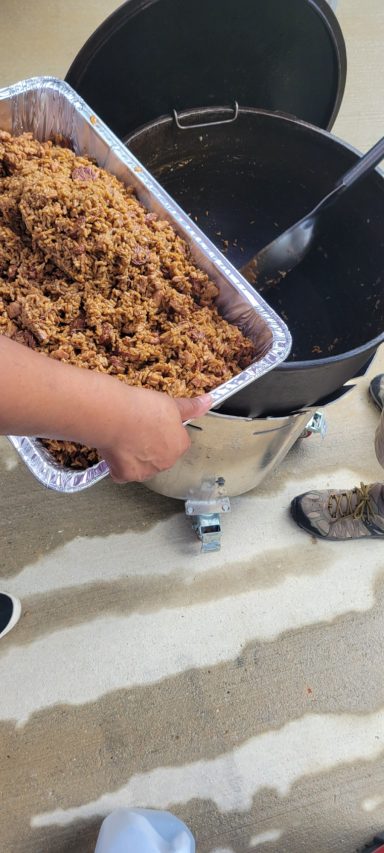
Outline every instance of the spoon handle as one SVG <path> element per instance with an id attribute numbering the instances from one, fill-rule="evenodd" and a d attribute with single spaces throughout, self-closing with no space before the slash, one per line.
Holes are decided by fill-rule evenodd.
<path id="1" fill-rule="evenodd" d="M 338 181 L 335 188 L 340 189 L 347 189 L 359 181 L 368 172 L 378 165 L 384 157 L 384 137 L 379 141 L 348 170 Z"/>

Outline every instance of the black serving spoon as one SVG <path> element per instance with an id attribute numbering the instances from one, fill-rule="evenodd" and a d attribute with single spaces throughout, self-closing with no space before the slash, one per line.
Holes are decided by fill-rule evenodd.
<path id="1" fill-rule="evenodd" d="M 384 136 L 340 178 L 332 191 L 327 194 L 308 214 L 262 249 L 246 264 L 240 270 L 242 275 L 259 290 L 264 290 L 269 286 L 276 284 L 289 272 L 301 262 L 308 252 L 321 227 L 326 211 L 333 205 L 348 191 L 379 164 L 384 157 Z"/>

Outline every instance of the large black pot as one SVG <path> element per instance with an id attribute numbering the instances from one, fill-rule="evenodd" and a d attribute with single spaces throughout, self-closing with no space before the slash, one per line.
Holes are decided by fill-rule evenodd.
<path id="1" fill-rule="evenodd" d="M 356 158 L 356 153 L 318 128 L 331 128 L 340 105 L 346 77 L 345 46 L 338 22 L 324 0 L 127 0 L 91 37 L 75 59 L 67 75 L 68 82 L 84 97 L 170 192 L 239 268 L 262 245 L 308 210 Z M 363 369 L 383 337 L 384 324 L 381 275 L 384 269 L 384 180 L 376 172 L 334 211 L 327 235 L 306 261 L 277 288 L 263 295 L 286 318 L 294 337 L 291 359 L 227 402 L 226 411 L 254 415 L 286 413 L 326 397 Z M 235 100 L 241 105 L 239 116 L 233 123 L 187 130 L 178 128 L 172 114 L 176 108 L 184 125 L 231 118 Z M 227 105 L 227 109 L 215 109 L 216 104 Z"/>
<path id="2" fill-rule="evenodd" d="M 231 109 L 208 109 L 185 112 L 180 118 L 181 130 L 173 117 L 162 117 L 128 136 L 127 143 L 130 149 L 211 238 L 237 267 L 241 267 L 254 252 L 309 210 L 356 159 L 358 154 L 328 133 L 296 119 L 252 109 L 241 109 L 237 119 L 231 123 L 211 124 L 232 117 Z M 267 300 L 287 322 L 293 337 L 292 353 L 287 361 L 226 402 L 225 412 L 253 416 L 285 413 L 316 402 L 329 395 L 361 370 L 384 339 L 384 178 L 376 171 L 349 194 L 330 214 L 329 227 L 305 261 L 276 287 L 263 294 Z M 210 122 L 210 127 L 188 126 Z"/>

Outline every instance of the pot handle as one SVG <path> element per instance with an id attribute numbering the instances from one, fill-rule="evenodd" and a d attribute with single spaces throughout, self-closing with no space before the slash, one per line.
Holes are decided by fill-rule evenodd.
<path id="1" fill-rule="evenodd" d="M 239 111 L 239 106 L 237 100 L 234 103 L 234 110 L 232 118 L 216 121 L 212 121 L 208 122 L 185 125 L 181 123 L 178 113 L 174 108 L 173 112 L 172 110 L 174 119 L 178 129 L 183 130 L 187 130 L 207 127 L 208 126 L 225 125 L 223 124 L 233 123 L 237 119 Z"/>

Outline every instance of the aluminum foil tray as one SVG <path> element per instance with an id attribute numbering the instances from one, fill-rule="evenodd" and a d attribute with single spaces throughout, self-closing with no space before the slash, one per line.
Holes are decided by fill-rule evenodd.
<path id="1" fill-rule="evenodd" d="M 215 405 L 220 405 L 230 396 L 275 367 L 287 357 L 292 342 L 289 331 L 281 319 L 253 289 L 134 157 L 68 84 L 52 77 L 35 77 L 0 90 L 0 128 L 17 135 L 27 130 L 43 141 L 59 133 L 69 140 L 76 153 L 88 156 L 123 182 L 134 186 L 140 202 L 148 209 L 169 220 L 177 231 L 189 244 L 194 260 L 216 283 L 219 289 L 217 305 L 222 315 L 229 321 L 235 324 L 257 344 L 257 359 L 249 367 L 231 380 L 222 384 L 211 392 Z M 90 486 L 108 474 L 108 467 L 103 461 L 82 472 L 58 466 L 35 438 L 9 436 L 9 439 L 35 477 L 46 486 L 61 492 L 75 492 Z"/>

